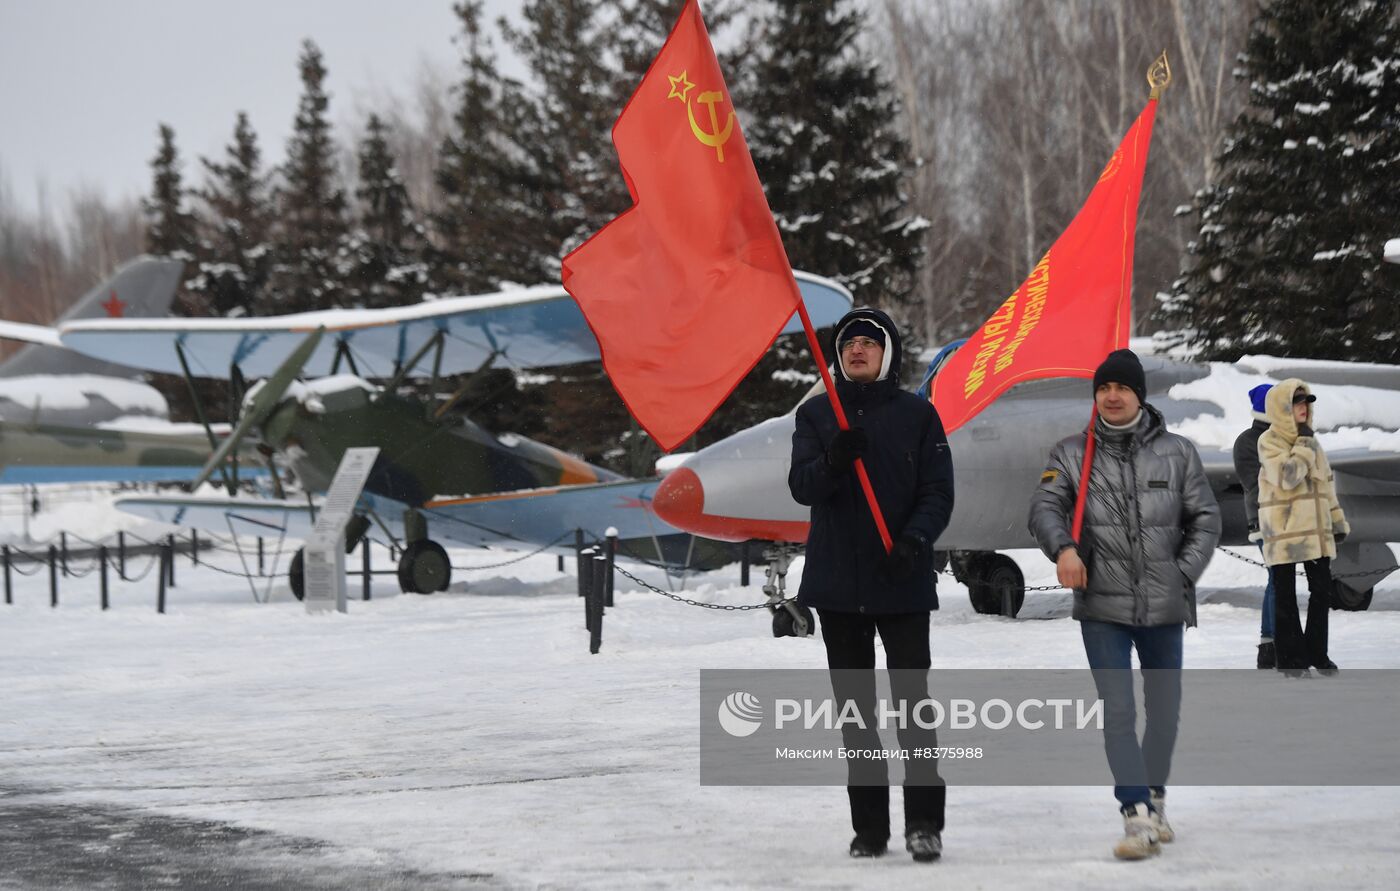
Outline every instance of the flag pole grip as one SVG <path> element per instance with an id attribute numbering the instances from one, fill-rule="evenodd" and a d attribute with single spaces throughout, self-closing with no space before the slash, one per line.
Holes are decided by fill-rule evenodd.
<path id="1" fill-rule="evenodd" d="M 812 353 L 820 372 L 840 430 L 849 430 L 849 423 L 836 391 L 834 382 L 826 363 L 804 302 L 799 296 L 797 307 Z M 888 554 L 892 549 L 892 540 L 862 459 L 857 458 L 854 465 L 860 483 L 883 544 Z"/>
<path id="2" fill-rule="evenodd" d="M 1097 407 L 1095 403 L 1087 433 L 1085 453 L 1081 468 L 1079 487 L 1076 501 L 1071 533 L 1076 545 L 1080 543 L 1090 475 L 1096 444 L 1095 432 L 1097 415 Z"/>

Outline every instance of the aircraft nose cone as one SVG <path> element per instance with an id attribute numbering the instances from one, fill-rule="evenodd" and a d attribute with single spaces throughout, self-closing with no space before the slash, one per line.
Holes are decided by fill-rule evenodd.
<path id="1" fill-rule="evenodd" d="M 704 503 L 704 490 L 698 475 L 688 467 L 680 467 L 668 474 L 657 487 L 652 500 L 652 507 L 657 516 L 674 527 L 684 530 L 694 529 L 696 521 L 703 515 Z"/>

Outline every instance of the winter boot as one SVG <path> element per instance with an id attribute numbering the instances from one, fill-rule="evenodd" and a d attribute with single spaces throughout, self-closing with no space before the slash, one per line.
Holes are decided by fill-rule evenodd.
<path id="1" fill-rule="evenodd" d="M 941 836 L 936 830 L 922 828 L 917 828 L 906 831 L 906 850 L 912 854 L 914 860 L 918 862 L 930 862 L 940 858 L 942 851 Z"/>
<path id="2" fill-rule="evenodd" d="M 1174 841 L 1174 831 L 1167 819 L 1165 808 L 1164 790 L 1160 791 L 1154 788 L 1150 792 L 1153 821 L 1153 826 L 1157 830 L 1160 842 L 1166 844 Z"/>
<path id="3" fill-rule="evenodd" d="M 1276 667 L 1276 659 L 1275 646 L 1274 641 L 1271 640 L 1259 643 L 1256 665 L 1257 669 L 1272 669 Z"/>
<path id="4" fill-rule="evenodd" d="M 887 850 L 887 842 L 866 838 L 858 835 L 853 838 L 849 848 L 849 855 L 854 858 L 871 858 L 883 856 Z"/>
<path id="5" fill-rule="evenodd" d="M 1327 657 L 1319 662 L 1315 662 L 1313 667 L 1317 669 L 1319 674 L 1326 677 L 1331 677 L 1336 676 L 1339 672 L 1339 667 Z"/>
<path id="6" fill-rule="evenodd" d="M 1160 853 L 1160 838 L 1147 803 L 1140 802 L 1121 808 L 1124 819 L 1124 836 L 1116 844 L 1113 851 L 1115 858 L 1127 860 L 1140 860 Z"/>

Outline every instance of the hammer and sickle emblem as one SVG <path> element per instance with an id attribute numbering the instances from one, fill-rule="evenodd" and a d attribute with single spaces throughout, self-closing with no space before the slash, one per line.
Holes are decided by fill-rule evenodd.
<path id="1" fill-rule="evenodd" d="M 719 162 L 723 164 L 724 158 L 723 147 L 731 137 L 735 121 L 735 113 L 731 110 L 722 131 L 719 125 L 716 103 L 723 101 L 723 94 L 718 91 L 708 91 L 700 94 L 695 101 L 708 106 L 711 131 L 703 130 L 694 116 L 692 106 L 687 101 L 686 106 L 690 126 L 694 135 L 702 144 L 715 148 Z"/>

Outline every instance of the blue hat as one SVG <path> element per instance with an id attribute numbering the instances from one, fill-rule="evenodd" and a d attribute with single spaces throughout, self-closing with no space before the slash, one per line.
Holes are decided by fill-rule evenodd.
<path id="1" fill-rule="evenodd" d="M 1273 385 L 1267 383 L 1256 386 L 1249 391 L 1249 396 L 1253 411 L 1262 414 L 1266 414 L 1266 396 Z"/>

